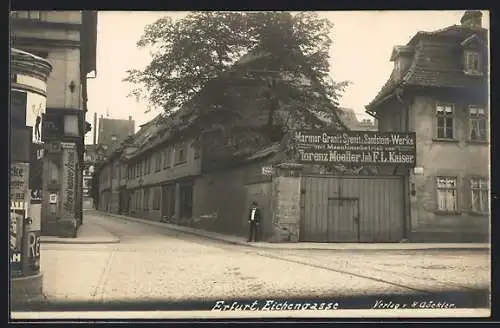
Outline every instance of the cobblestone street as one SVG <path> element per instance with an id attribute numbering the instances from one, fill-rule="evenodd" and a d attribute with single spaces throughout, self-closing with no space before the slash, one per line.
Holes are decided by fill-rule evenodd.
<path id="1" fill-rule="evenodd" d="M 85 225 L 99 225 L 120 239 L 120 243 L 100 244 L 42 244 L 42 270 L 44 274 L 44 291 L 48 302 L 67 301 L 99 302 L 125 301 L 214 299 L 315 297 L 326 298 L 359 295 L 385 295 L 406 293 L 433 292 L 444 290 L 466 290 L 488 289 L 490 280 L 489 255 L 486 251 L 429 250 L 425 251 L 377 251 L 345 250 L 341 251 L 278 249 L 260 249 L 211 240 L 141 223 L 92 214 L 85 217 Z"/>

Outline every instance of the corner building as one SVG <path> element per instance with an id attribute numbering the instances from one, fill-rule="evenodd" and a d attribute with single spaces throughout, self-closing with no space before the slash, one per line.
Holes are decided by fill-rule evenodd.
<path id="1" fill-rule="evenodd" d="M 410 131 L 416 133 L 417 149 L 416 166 L 409 176 L 410 206 L 410 238 L 414 241 L 445 242 L 481 242 L 489 240 L 490 208 L 489 174 L 490 170 L 489 105 L 489 45 L 488 30 L 482 27 L 482 11 L 466 11 L 459 24 L 447 27 L 437 31 L 416 33 L 406 45 L 394 47 L 390 60 L 394 62 L 394 68 L 390 77 L 373 101 L 367 107 L 367 112 L 377 118 L 379 131 Z"/>

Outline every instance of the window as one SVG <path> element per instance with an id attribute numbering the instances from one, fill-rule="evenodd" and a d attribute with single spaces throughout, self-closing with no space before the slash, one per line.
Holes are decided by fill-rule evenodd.
<path id="1" fill-rule="evenodd" d="M 35 20 L 39 20 L 41 19 L 41 15 L 40 11 L 28 11 L 28 18 L 31 19 Z"/>
<path id="2" fill-rule="evenodd" d="M 486 119 L 485 110 L 482 108 L 474 106 L 469 106 L 469 139 L 473 141 L 482 141 L 486 140 Z"/>
<path id="3" fill-rule="evenodd" d="M 181 185 L 180 190 L 180 218 L 191 218 L 192 214 L 193 186 L 191 185 Z"/>
<path id="4" fill-rule="evenodd" d="M 489 213 L 489 192 L 488 181 L 485 179 L 472 179 L 470 182 L 472 202 L 471 203 L 471 208 L 473 212 L 482 213 Z"/>
<path id="5" fill-rule="evenodd" d="M 195 143 L 193 143 L 192 148 L 193 146 L 194 156 L 193 154 L 194 159 L 198 159 L 200 156 L 200 152 L 199 145 Z"/>
<path id="6" fill-rule="evenodd" d="M 25 19 L 40 20 L 41 18 L 41 12 L 39 11 L 16 11 L 12 13 L 15 18 Z"/>
<path id="7" fill-rule="evenodd" d="M 125 179 L 127 176 L 127 172 L 128 170 L 126 166 L 124 165 L 122 165 L 121 168 L 121 175 L 120 179 Z"/>
<path id="8" fill-rule="evenodd" d="M 437 210 L 445 212 L 455 212 L 457 208 L 457 177 L 437 177 Z"/>
<path id="9" fill-rule="evenodd" d="M 146 175 L 150 173 L 149 157 L 145 157 L 147 158 L 143 159 L 144 173 L 144 175 Z"/>
<path id="10" fill-rule="evenodd" d="M 177 164 L 181 164 L 186 162 L 186 146 L 183 144 L 176 149 L 175 154 L 176 157 L 174 158 L 176 159 L 175 163 Z"/>
<path id="11" fill-rule="evenodd" d="M 156 154 L 155 163 L 155 171 L 157 172 L 161 170 L 162 153 L 158 153 Z"/>
<path id="12" fill-rule="evenodd" d="M 153 200 L 152 209 L 155 210 L 160 210 L 161 196 L 161 190 L 160 188 L 156 188 L 154 189 Z"/>
<path id="13" fill-rule="evenodd" d="M 464 57 L 465 59 L 465 72 L 469 74 L 479 74 L 481 73 L 480 66 L 480 57 L 479 52 L 475 51 L 465 51 Z"/>
<path id="14" fill-rule="evenodd" d="M 169 168 L 171 163 L 170 154 L 170 148 L 168 148 L 164 150 L 164 163 L 163 165 L 164 169 Z"/>
<path id="15" fill-rule="evenodd" d="M 150 190 L 148 189 L 144 189 L 143 205 L 143 209 L 144 211 L 148 211 L 149 209 L 149 202 Z"/>
<path id="16" fill-rule="evenodd" d="M 454 106 L 450 104 L 436 104 L 436 113 L 437 135 L 437 139 L 453 139 L 454 137 L 453 124 L 454 126 L 454 119 L 453 115 L 454 110 Z"/>
<path id="17" fill-rule="evenodd" d="M 164 203 L 161 205 L 163 206 L 162 213 L 163 216 L 172 217 L 175 215 L 176 192 L 176 190 L 175 185 L 164 185 L 163 187 L 163 191 Z"/>

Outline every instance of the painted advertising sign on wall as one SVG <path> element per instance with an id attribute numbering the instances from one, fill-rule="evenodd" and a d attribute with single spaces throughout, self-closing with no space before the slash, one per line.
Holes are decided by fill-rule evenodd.
<path id="1" fill-rule="evenodd" d="M 298 160 L 303 163 L 327 164 L 329 163 L 346 164 L 369 165 L 401 165 L 411 167 L 415 167 L 416 155 L 416 138 L 415 133 L 387 132 L 365 131 L 333 132 L 313 130 L 306 131 L 297 131 L 295 134 L 295 140 L 298 154 Z"/>
<path id="2" fill-rule="evenodd" d="M 76 173 L 76 159 L 77 161 L 76 145 L 73 143 L 62 143 L 63 155 L 63 163 L 62 161 L 64 167 L 63 171 L 62 186 L 63 184 L 62 193 L 62 217 L 73 218 L 75 217 L 75 195 Z"/>

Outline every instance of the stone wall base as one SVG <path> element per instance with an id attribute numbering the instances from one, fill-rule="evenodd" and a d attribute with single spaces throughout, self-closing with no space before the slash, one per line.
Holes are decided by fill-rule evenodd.
<path id="1" fill-rule="evenodd" d="M 490 238 L 488 234 L 481 233 L 467 232 L 458 231 L 456 232 L 445 232 L 423 231 L 415 231 L 410 233 L 409 238 L 409 242 L 428 243 L 486 243 L 490 242 Z"/>
<path id="2" fill-rule="evenodd" d="M 20 306 L 38 302 L 42 301 L 44 297 L 43 294 L 43 274 L 41 272 L 35 275 L 25 277 L 13 278 L 11 280 L 11 299 L 12 305 L 16 306 Z"/>
<path id="3" fill-rule="evenodd" d="M 77 237 L 77 233 L 78 227 L 81 225 L 77 224 L 77 219 L 62 219 L 58 221 L 58 236 L 61 237 L 71 238 L 75 238 Z"/>
<path id="4" fill-rule="evenodd" d="M 297 229 L 292 225 L 288 226 L 284 224 L 275 224 L 273 228 L 273 233 L 268 239 L 269 242 L 276 243 L 282 243 L 293 242 L 291 243 L 299 242 L 299 237 Z"/>

